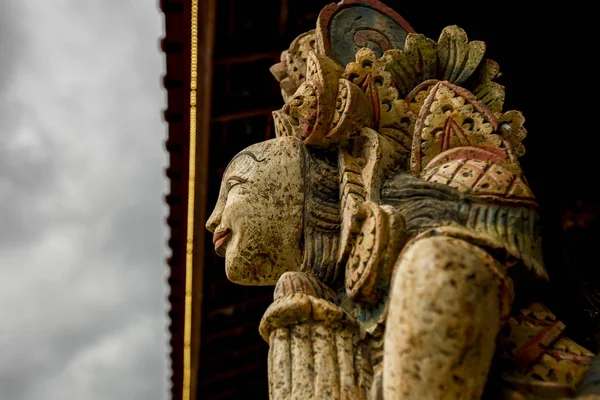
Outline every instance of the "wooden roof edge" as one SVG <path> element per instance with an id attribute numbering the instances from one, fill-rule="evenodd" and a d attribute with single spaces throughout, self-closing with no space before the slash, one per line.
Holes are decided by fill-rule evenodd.
<path id="1" fill-rule="evenodd" d="M 189 66 L 191 38 L 191 12 L 188 2 L 170 0 L 158 0 L 158 6 L 164 17 L 164 35 L 159 42 L 159 46 L 165 57 L 166 70 L 161 82 L 167 94 L 167 103 L 163 113 L 163 118 L 169 128 L 165 147 L 169 157 L 169 164 L 165 171 L 170 188 L 165 198 L 169 211 L 166 221 L 169 228 L 168 246 L 171 254 L 166 260 L 169 270 L 169 276 L 167 280 L 169 287 L 168 301 L 169 305 L 168 316 L 168 328 L 170 335 L 169 343 L 170 347 L 169 354 L 171 364 L 170 387 L 171 399 L 176 400 L 182 399 L 183 379 L 183 344 L 185 305 L 185 277 L 188 185 L 189 169 L 189 93 L 190 79 Z"/>
<path id="2" fill-rule="evenodd" d="M 168 313 L 170 338 L 171 378 L 171 395 L 174 400 L 193 400 L 196 396 L 197 373 L 199 366 L 201 310 L 203 274 L 206 202 L 208 178 L 208 158 L 213 50 L 214 46 L 215 0 L 159 0 L 159 7 L 165 18 L 165 35 L 160 41 L 160 47 L 166 58 L 166 72 L 162 79 L 168 100 L 162 116 L 168 125 L 168 136 L 165 147 L 169 155 L 169 166 L 164 170 L 170 184 L 170 192 L 164 196 L 169 209 L 167 220 L 170 233 L 168 243 L 171 253 L 167 260 L 170 270 L 168 281 L 170 289 L 168 299 L 170 306 Z"/>

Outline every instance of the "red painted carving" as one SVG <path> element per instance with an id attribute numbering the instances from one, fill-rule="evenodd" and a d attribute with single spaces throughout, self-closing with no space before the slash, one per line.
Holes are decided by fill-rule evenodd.
<path id="1" fill-rule="evenodd" d="M 408 22 L 395 11 L 377 0 L 344 0 L 337 4 L 331 4 L 325 7 L 319 15 L 317 31 L 317 40 L 318 50 L 323 54 L 327 55 L 331 54 L 330 29 L 331 23 L 337 13 L 347 8 L 358 6 L 368 7 L 378 11 L 397 23 L 404 30 L 409 33 L 415 32 Z M 373 31 L 362 31 L 355 39 L 356 44 L 363 46 L 367 40 L 375 42 L 380 45 L 387 51 L 389 48 L 389 40 L 380 32 L 373 28 Z"/>

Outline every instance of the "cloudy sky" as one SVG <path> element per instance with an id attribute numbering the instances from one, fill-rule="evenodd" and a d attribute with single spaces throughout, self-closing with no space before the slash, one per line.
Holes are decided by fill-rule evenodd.
<path id="1" fill-rule="evenodd" d="M 157 43 L 163 32 L 163 21 L 155 0 L 0 0 L 0 318 L 0 398 L 9 400 L 124 399 L 167 399 L 168 363 L 166 320 L 166 237 L 164 195 L 168 188 L 163 171 L 167 161 L 163 146 L 167 129 L 160 116 L 166 100 L 160 83 L 164 62 Z"/>

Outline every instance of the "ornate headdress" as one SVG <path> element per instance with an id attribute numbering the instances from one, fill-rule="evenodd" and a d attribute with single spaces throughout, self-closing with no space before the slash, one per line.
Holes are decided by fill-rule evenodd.
<path id="1" fill-rule="evenodd" d="M 503 111 L 505 88 L 493 80 L 499 76 L 499 65 L 485 58 L 485 42 L 468 40 L 466 33 L 455 25 L 443 30 L 437 42 L 415 32 L 403 18 L 377 0 L 344 0 L 326 7 L 320 13 L 316 30 L 300 35 L 282 55 L 282 61 L 270 69 L 281 85 L 285 106 L 274 113 L 277 136 L 296 136 L 310 148 L 337 154 L 340 185 L 339 197 L 342 211 L 338 265 L 345 265 L 354 245 L 353 232 L 369 212 L 368 202 L 378 203 L 383 180 L 393 172 L 404 171 L 424 180 L 449 185 L 468 197 L 535 206 L 535 200 L 517 161 L 525 152 L 521 142 L 526 135 L 523 115 L 517 111 Z"/>

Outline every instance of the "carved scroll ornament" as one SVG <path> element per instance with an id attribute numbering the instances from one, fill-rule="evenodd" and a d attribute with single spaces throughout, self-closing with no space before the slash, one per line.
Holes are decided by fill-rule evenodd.
<path id="1" fill-rule="evenodd" d="M 548 279 L 542 258 L 538 206 L 517 159 L 524 154 L 525 123 L 521 112 L 503 109 L 504 87 L 493 81 L 499 74 L 498 64 L 485 58 L 485 42 L 469 41 L 465 32 L 457 26 L 445 27 L 437 42 L 415 32 L 399 15 L 375 0 L 345 1 L 324 8 L 315 30 L 298 37 L 272 71 L 281 84 L 285 107 L 273 113 L 277 138 L 247 148 L 232 161 L 225 172 L 218 204 L 206 226 L 215 233 L 216 252 L 226 257 L 227 274 L 233 282 L 263 285 L 276 283 L 274 301 L 261 320 L 260 333 L 269 344 L 269 386 L 271 399 L 493 399 L 560 398 L 599 393 L 597 385 L 589 384 L 593 354 L 568 338 L 564 325 L 529 289 Z"/>

